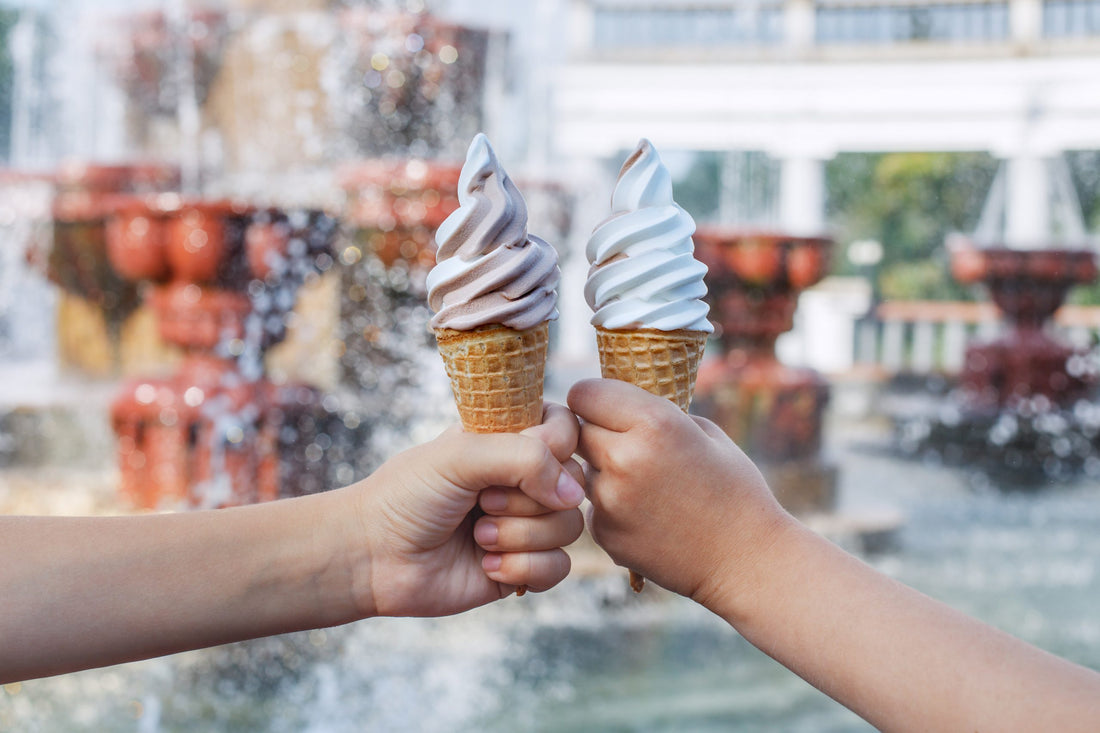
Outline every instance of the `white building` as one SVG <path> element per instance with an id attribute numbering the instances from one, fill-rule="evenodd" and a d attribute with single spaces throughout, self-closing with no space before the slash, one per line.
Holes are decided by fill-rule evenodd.
<path id="1" fill-rule="evenodd" d="M 553 147 L 561 155 L 580 158 L 607 156 L 632 146 L 641 134 L 651 138 L 659 148 L 762 151 L 781 162 L 777 225 L 797 233 L 823 229 L 823 163 L 839 153 L 891 151 L 986 151 L 1008 162 L 1007 230 L 1014 239 L 1039 239 L 1048 229 L 1048 180 L 1042 162 L 1067 150 L 1100 149 L 1100 0 L 690 0 L 573 0 L 570 4 L 570 50 L 553 88 Z"/>

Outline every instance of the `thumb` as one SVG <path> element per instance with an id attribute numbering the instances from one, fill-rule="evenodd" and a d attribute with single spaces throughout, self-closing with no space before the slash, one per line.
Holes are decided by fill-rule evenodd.
<path id="1" fill-rule="evenodd" d="M 442 475 L 458 487 L 475 493 L 491 486 L 517 487 L 525 494 L 549 509 L 562 510 L 579 506 L 584 497 L 583 488 L 562 466 L 545 443 L 536 437 L 520 434 L 470 434 L 455 428 L 447 431 L 434 441 L 436 447 L 437 465 Z"/>

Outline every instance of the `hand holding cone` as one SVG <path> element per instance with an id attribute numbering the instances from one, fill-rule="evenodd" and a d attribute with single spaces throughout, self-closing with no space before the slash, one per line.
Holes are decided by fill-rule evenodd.
<path id="1" fill-rule="evenodd" d="M 427 277 L 429 306 L 436 312 L 431 323 L 446 367 L 464 430 L 477 433 L 518 432 L 541 423 L 543 404 L 543 386 L 548 337 L 548 321 L 557 317 L 555 289 L 560 278 L 556 250 L 541 239 L 527 234 L 527 207 L 517 188 L 501 167 L 485 135 L 479 133 L 471 143 L 460 175 L 458 195 L 460 205 L 437 230 L 437 263 Z"/>

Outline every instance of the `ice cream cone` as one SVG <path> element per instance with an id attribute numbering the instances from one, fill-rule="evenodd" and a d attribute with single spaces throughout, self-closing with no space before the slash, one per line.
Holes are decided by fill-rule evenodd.
<path id="1" fill-rule="evenodd" d="M 439 349 L 444 361 L 464 429 L 469 432 L 482 433 L 516 432 L 541 423 L 543 386 L 548 338 L 548 323 L 544 322 L 530 329 L 518 331 L 498 324 L 465 331 L 441 328 L 435 330 Z"/>
<path id="2" fill-rule="evenodd" d="M 679 330 L 666 332 L 652 329 L 614 330 L 596 327 L 602 377 L 630 382 L 656 395 L 669 399 L 686 412 L 690 404 L 699 364 L 709 334 L 703 331 Z"/>
<path id="3" fill-rule="evenodd" d="M 669 399 L 687 413 L 692 397 L 698 368 L 709 334 L 703 331 L 679 330 L 666 332 L 652 329 L 613 330 L 596 327 L 602 377 L 629 382 L 655 395 Z M 629 584 L 636 593 L 644 588 L 644 577 L 635 571 L 629 570 Z"/>

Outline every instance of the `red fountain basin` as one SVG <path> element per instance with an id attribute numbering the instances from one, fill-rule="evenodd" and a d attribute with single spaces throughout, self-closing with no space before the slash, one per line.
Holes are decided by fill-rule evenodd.
<path id="1" fill-rule="evenodd" d="M 998 246 L 978 246 L 969 242 L 955 242 L 950 249 L 952 275 L 963 284 L 983 283 L 1008 321 L 1009 329 L 1004 336 L 985 343 L 972 344 L 968 347 L 960 383 L 967 408 L 987 411 L 1015 407 L 1039 397 L 1056 407 L 1068 407 L 1087 395 L 1092 385 L 1085 376 L 1068 370 L 1069 359 L 1082 353 L 1050 335 L 1045 327 L 1073 287 L 1095 281 L 1098 274 L 1095 253 L 1086 249 L 1044 249 L 1022 250 Z"/>

